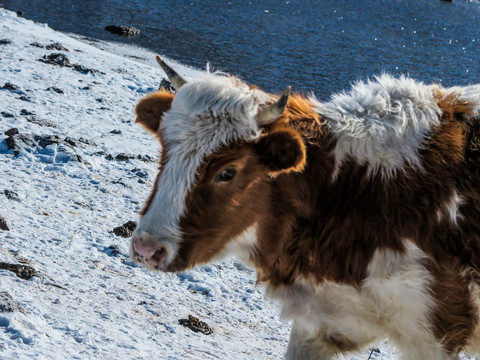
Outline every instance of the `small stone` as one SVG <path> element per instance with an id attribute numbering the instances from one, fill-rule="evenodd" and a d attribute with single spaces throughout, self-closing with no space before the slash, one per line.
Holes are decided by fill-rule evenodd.
<path id="1" fill-rule="evenodd" d="M 188 315 L 188 319 L 179 319 L 179 324 L 188 328 L 195 332 L 200 332 L 205 335 L 209 335 L 213 333 L 213 330 L 209 325 L 195 317 L 191 315 Z"/>
<path id="2" fill-rule="evenodd" d="M 11 40 L 7 39 L 0 39 L 0 45 L 7 45 L 13 43 Z"/>
<path id="3" fill-rule="evenodd" d="M 19 196 L 16 192 L 9 190 L 4 190 L 4 194 L 7 198 L 7 199 L 11 200 L 18 201 L 20 200 Z"/>
<path id="4" fill-rule="evenodd" d="M 120 130 L 113 130 L 109 132 L 112 134 L 116 134 L 117 135 L 122 134 L 122 131 Z"/>
<path id="5" fill-rule="evenodd" d="M 66 137 L 64 140 L 65 143 L 67 143 L 73 147 L 76 147 L 77 145 L 76 141 L 72 138 L 70 137 Z"/>
<path id="6" fill-rule="evenodd" d="M 18 90 L 20 89 L 19 86 L 13 84 L 8 82 L 6 82 L 3 86 L 2 88 L 6 90 Z"/>
<path id="7" fill-rule="evenodd" d="M 114 34 L 124 36 L 132 36 L 140 34 L 140 30 L 134 27 L 127 26 L 123 25 L 119 26 L 115 25 L 109 25 L 105 27 L 105 31 L 106 30 Z"/>
<path id="8" fill-rule="evenodd" d="M 68 58 L 68 57 L 61 53 L 53 53 L 48 55 L 44 55 L 39 61 L 43 62 L 48 64 L 61 66 L 66 67 L 72 67 L 72 66 Z"/>
<path id="9" fill-rule="evenodd" d="M 19 132 L 18 128 L 12 128 L 4 132 L 5 135 L 10 136 L 16 135 L 20 133 Z"/>
<path id="10" fill-rule="evenodd" d="M 0 263 L 0 269 L 9 271 L 14 272 L 16 276 L 25 280 L 29 280 L 30 279 L 36 274 L 36 270 L 32 267 L 26 265 L 18 264 L 12 264 L 1 262 Z"/>
<path id="11" fill-rule="evenodd" d="M 114 256 L 117 256 L 121 254 L 120 249 L 118 245 L 111 245 L 107 248 L 110 250 L 111 250 L 111 254 Z"/>
<path id="12" fill-rule="evenodd" d="M 48 50 L 53 50 L 64 51 L 69 52 L 69 50 L 67 49 L 61 44 L 57 42 L 55 43 L 53 43 L 46 46 L 44 47 Z"/>
<path id="13" fill-rule="evenodd" d="M 16 149 L 17 145 L 17 144 L 14 138 L 10 136 L 11 137 L 6 138 L 5 141 L 7 145 L 7 149 Z"/>
<path id="14" fill-rule="evenodd" d="M 3 112 L 2 110 L 1 115 L 6 118 L 11 118 L 16 117 L 12 114 L 7 112 Z"/>
<path id="15" fill-rule="evenodd" d="M 125 154 L 126 153 L 121 153 L 119 154 L 114 158 L 118 161 L 127 161 L 135 158 L 131 155 Z"/>
<path id="16" fill-rule="evenodd" d="M 53 91 L 60 94 L 64 94 L 64 91 L 63 90 L 56 87 L 50 87 L 46 89 L 48 90 L 46 91 Z"/>
<path id="17" fill-rule="evenodd" d="M 0 230 L 8 231 L 10 230 L 7 224 L 5 219 L 0 215 Z"/>
<path id="18" fill-rule="evenodd" d="M 20 114 L 20 115 L 25 116 L 27 116 L 34 115 L 34 113 L 29 111 L 25 109 L 21 109 Z"/>
<path id="19" fill-rule="evenodd" d="M 17 311 L 22 313 L 25 314 L 25 312 L 23 308 L 18 302 L 14 300 L 8 292 L 4 291 L 0 291 L 0 313 L 13 312 L 17 312 Z"/>

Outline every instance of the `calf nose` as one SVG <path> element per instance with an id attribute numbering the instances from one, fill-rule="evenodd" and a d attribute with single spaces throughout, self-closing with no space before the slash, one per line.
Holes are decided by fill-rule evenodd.
<path id="1" fill-rule="evenodd" d="M 132 238 L 132 256 L 134 260 L 140 263 L 144 266 L 148 268 L 157 269 L 157 270 L 162 268 L 168 256 L 167 247 L 158 241 L 151 238 L 150 237 L 146 238 L 140 236 Z"/>

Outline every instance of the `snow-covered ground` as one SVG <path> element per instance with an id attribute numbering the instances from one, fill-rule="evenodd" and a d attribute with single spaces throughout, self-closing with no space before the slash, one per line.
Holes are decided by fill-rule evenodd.
<path id="1" fill-rule="evenodd" d="M 137 220 L 137 212 L 148 195 L 156 174 L 158 143 L 139 126 L 134 124 L 134 106 L 140 98 L 157 88 L 163 75 L 154 60 L 154 55 L 146 50 L 103 43 L 59 33 L 45 25 L 26 20 L 9 11 L 0 9 L 0 213 L 4 218 L 11 231 L 0 231 L 0 262 L 16 264 L 23 263 L 34 268 L 38 274 L 29 280 L 23 280 L 8 270 L 0 270 L 0 295 L 6 291 L 24 310 L 8 312 L 0 301 L 0 359 L 281 359 L 287 344 L 290 324 L 279 319 L 277 306 L 264 299 L 262 285 L 255 285 L 255 273 L 234 260 L 203 267 L 181 274 L 160 274 L 148 272 L 133 263 L 128 256 L 129 239 L 116 236 L 112 229 L 130 220 Z M 378 344 L 379 352 L 366 351 L 350 359 L 395 359 L 394 350 L 385 340 Z M 192 331 L 178 322 L 192 315 L 214 328 L 212 335 Z M 57 53 L 65 54 L 72 66 L 53 65 L 38 60 Z M 176 63 L 175 68 L 189 78 L 199 72 Z M 46 49 L 53 43 L 59 43 L 70 51 Z M 3 133 L 14 128 L 18 129 L 18 134 L 10 136 Z"/>

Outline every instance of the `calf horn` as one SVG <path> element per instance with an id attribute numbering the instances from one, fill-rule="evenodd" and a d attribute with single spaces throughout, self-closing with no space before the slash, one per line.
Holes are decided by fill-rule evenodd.
<path id="1" fill-rule="evenodd" d="M 286 107 L 290 92 L 291 88 L 290 86 L 287 86 L 283 94 L 280 99 L 276 102 L 270 105 L 265 106 L 260 109 L 256 116 L 257 125 L 262 126 L 267 125 L 272 123 L 280 117 L 284 111 Z"/>
<path id="2" fill-rule="evenodd" d="M 166 74 L 169 80 L 175 89 L 176 90 L 178 91 L 187 81 L 180 75 L 167 64 L 157 55 L 156 56 L 156 60 Z"/>

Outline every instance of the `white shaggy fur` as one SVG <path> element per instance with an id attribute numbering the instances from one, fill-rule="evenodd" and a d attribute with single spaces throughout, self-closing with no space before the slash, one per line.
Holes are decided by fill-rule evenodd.
<path id="1" fill-rule="evenodd" d="M 355 344 L 359 350 L 374 340 L 389 337 L 403 349 L 402 359 L 450 359 L 443 351 L 441 344 L 436 340 L 430 328 L 428 319 L 430 311 L 434 308 L 434 303 L 428 290 L 431 280 L 428 272 L 421 263 L 425 256 L 421 250 L 409 241 L 405 241 L 406 251 L 403 255 L 389 250 L 378 250 L 369 265 L 367 277 L 359 288 L 352 286 L 326 282 L 318 284 L 308 279 L 298 279 L 293 286 L 271 288 L 267 289 L 267 295 L 280 302 L 283 317 L 293 320 L 293 328 L 286 359 L 334 359 L 335 352 L 329 339 L 343 339 Z"/>
<path id="2" fill-rule="evenodd" d="M 152 234 L 167 242 L 178 243 L 182 237 L 178 225 L 185 208 L 185 200 L 194 183 L 196 174 L 204 158 L 226 144 L 239 139 L 252 140 L 260 135 L 260 130 L 255 120 L 260 105 L 272 100 L 271 96 L 259 90 L 251 89 L 244 83 L 233 77 L 208 73 L 206 75 L 181 87 L 174 98 L 171 108 L 163 117 L 159 130 L 166 145 L 166 156 L 168 160 L 162 169 L 154 198 L 146 214 L 142 218 L 135 234 Z M 165 266 L 175 257 L 177 253 L 171 252 L 168 257 Z"/>
<path id="3" fill-rule="evenodd" d="M 334 150 L 334 155 L 338 172 L 341 168 L 342 162 L 350 157 L 367 166 L 370 174 L 380 173 L 386 177 L 390 177 L 407 165 L 415 167 L 421 166 L 417 151 L 434 126 L 439 124 L 440 109 L 433 100 L 433 86 L 427 86 L 422 83 L 406 77 L 395 78 L 389 75 L 377 76 L 374 81 L 360 82 L 355 83 L 350 92 L 334 95 L 329 103 L 322 103 L 312 97 L 317 112 L 327 119 L 325 122 L 336 139 L 336 146 Z"/>

